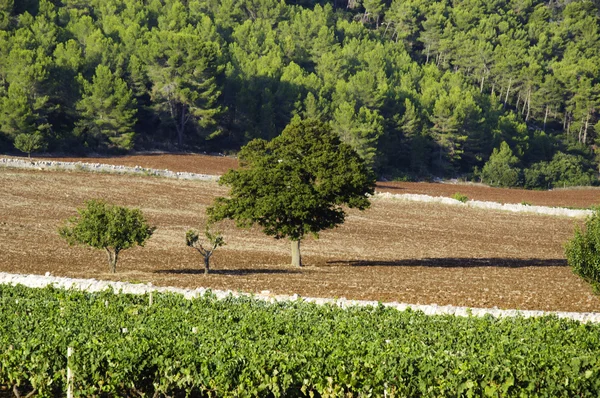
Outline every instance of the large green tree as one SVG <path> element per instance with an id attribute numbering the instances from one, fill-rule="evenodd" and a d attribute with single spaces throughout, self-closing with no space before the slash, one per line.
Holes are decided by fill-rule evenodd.
<path id="1" fill-rule="evenodd" d="M 240 169 L 230 171 L 220 178 L 220 183 L 231 187 L 230 196 L 218 198 L 208 212 L 212 220 L 233 219 L 240 227 L 249 227 L 256 224 L 263 228 L 263 232 L 278 239 L 287 237 L 292 243 L 292 265 L 301 267 L 300 242 L 308 232 L 316 235 L 323 230 L 333 228 L 343 223 L 345 219 L 345 212 L 341 205 L 364 210 L 370 206 L 369 195 L 373 195 L 375 179 L 373 174 L 358 154 L 348 145 L 341 142 L 339 136 L 332 132 L 329 125 L 318 120 L 294 118 L 278 137 L 269 142 L 261 139 L 254 139 L 240 151 Z"/>

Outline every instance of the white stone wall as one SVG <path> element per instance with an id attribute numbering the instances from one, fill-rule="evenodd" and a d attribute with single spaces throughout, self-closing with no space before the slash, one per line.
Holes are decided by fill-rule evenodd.
<path id="1" fill-rule="evenodd" d="M 138 294 L 144 294 L 150 292 L 170 292 L 182 294 L 187 298 L 192 298 L 204 295 L 208 290 L 219 299 L 223 299 L 229 296 L 252 296 L 249 294 L 230 291 L 215 290 L 203 288 L 191 289 L 186 289 L 171 287 L 156 287 L 151 284 L 135 284 L 124 282 L 103 281 L 94 279 L 78 279 L 62 277 L 54 277 L 48 272 L 45 276 L 2 273 L 0 271 L 0 284 L 22 285 L 34 288 L 40 288 L 50 285 L 60 288 L 67 289 L 71 288 L 94 292 L 105 290 L 111 288 L 115 293 Z M 571 319 L 586 323 L 587 322 L 600 323 L 600 313 L 552 312 L 525 310 L 503 310 L 495 308 L 472 308 L 451 306 L 425 305 L 417 305 L 402 303 L 392 302 L 382 304 L 402 311 L 410 308 L 417 311 L 421 311 L 428 315 L 435 315 L 476 316 L 481 317 L 489 314 L 495 317 L 510 317 L 521 316 L 526 318 L 553 315 L 558 317 Z M 321 298 L 307 298 L 296 295 L 274 295 L 267 291 L 263 291 L 253 296 L 257 299 L 264 300 L 269 302 L 297 300 L 319 304 L 334 304 L 344 308 L 355 306 L 376 306 L 379 302 L 373 301 Z"/>
<path id="2" fill-rule="evenodd" d="M 375 196 L 376 199 L 392 199 L 410 201 L 436 203 L 459 206 L 465 206 L 475 208 L 515 212 L 532 213 L 546 215 L 569 217 L 580 218 L 588 216 L 592 214 L 592 210 L 567 209 L 569 208 L 551 207 L 516 204 L 501 204 L 501 203 L 470 200 L 464 203 L 449 197 L 435 197 L 426 195 L 412 194 L 400 194 L 384 193 L 378 192 Z"/>
<path id="3" fill-rule="evenodd" d="M 175 172 L 165 169 L 165 170 L 145 168 L 139 166 L 131 167 L 119 165 L 111 165 L 99 163 L 65 162 L 56 161 L 36 160 L 29 161 L 20 159 L 6 158 L 0 158 L 0 167 L 5 167 L 29 169 L 42 170 L 70 170 L 117 174 L 135 174 L 189 180 L 217 181 L 220 176 L 182 172 Z"/>
<path id="4" fill-rule="evenodd" d="M 189 180 L 218 181 L 219 176 L 184 172 L 175 172 L 165 169 L 165 170 L 145 168 L 138 166 L 132 167 L 94 163 L 47 161 L 32 161 L 9 158 L 0 158 L 0 167 L 7 167 L 42 170 L 46 169 L 53 170 L 79 170 L 93 172 L 120 174 L 135 174 Z M 437 203 L 486 209 L 540 214 L 547 215 L 582 218 L 592 214 L 591 210 L 582 210 L 554 207 L 534 206 L 518 204 L 507 204 L 470 200 L 465 203 L 446 197 L 437 197 L 415 194 L 395 194 L 384 192 L 376 192 L 374 199 L 390 199 L 421 202 Z"/>

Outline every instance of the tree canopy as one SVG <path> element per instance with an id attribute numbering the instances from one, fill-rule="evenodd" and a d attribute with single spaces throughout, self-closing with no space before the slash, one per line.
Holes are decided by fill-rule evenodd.
<path id="1" fill-rule="evenodd" d="M 78 209 L 79 215 L 69 218 L 64 225 L 59 228 L 59 233 L 70 245 L 79 244 L 99 249 L 103 249 L 107 252 L 109 268 L 112 273 L 116 273 L 116 266 L 120 252 L 137 245 L 143 246 L 146 240 L 152 236 L 155 228 L 149 226 L 140 209 L 133 209 L 109 204 L 101 200 L 90 200 L 85 202 L 85 208 Z"/>
<path id="2" fill-rule="evenodd" d="M 279 136 L 270 141 L 255 139 L 240 150 L 240 170 L 230 170 L 218 182 L 231 187 L 230 197 L 217 199 L 208 212 L 212 220 L 233 219 L 240 227 L 249 227 L 257 223 L 262 228 L 264 233 L 277 239 L 289 238 L 297 251 L 292 253 L 294 265 L 301 265 L 299 253 L 299 242 L 307 234 L 317 235 L 320 231 L 336 227 L 345 221 L 345 212 L 342 206 L 364 210 L 370 206 L 369 197 L 374 191 L 375 177 L 362 158 L 349 145 L 342 142 L 337 134 L 333 133 L 329 125 L 319 120 L 294 118 Z"/>
<path id="3" fill-rule="evenodd" d="M 334 131 L 380 174 L 389 178 L 469 175 L 486 164 L 495 149 L 506 141 L 523 170 L 537 170 L 559 154 L 581 157 L 585 175 L 598 170 L 600 155 L 600 14 L 597 1 L 445 0 L 238 0 L 40 0 L 0 1 L 0 149 L 12 150 L 16 135 L 40 133 L 51 151 L 76 152 L 179 147 L 212 151 L 236 151 L 254 138 L 270 139 L 278 136 L 294 116 L 315 117 L 331 124 Z"/>

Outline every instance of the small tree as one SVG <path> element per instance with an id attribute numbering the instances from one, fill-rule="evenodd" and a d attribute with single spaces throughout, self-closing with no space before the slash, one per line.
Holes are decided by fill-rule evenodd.
<path id="1" fill-rule="evenodd" d="M 499 149 L 495 148 L 489 159 L 482 169 L 481 174 L 482 181 L 492 186 L 507 187 L 513 187 L 519 185 L 521 170 L 516 166 L 519 161 L 517 157 L 513 155 L 513 153 L 509 146 L 506 142 L 502 142 Z"/>
<path id="2" fill-rule="evenodd" d="M 59 233 L 70 245 L 79 244 L 86 245 L 100 249 L 105 249 L 107 253 L 110 272 L 115 273 L 119 254 L 121 251 L 137 245 L 143 246 L 146 240 L 150 238 L 156 228 L 148 225 L 140 209 L 133 209 L 109 204 L 101 200 L 90 200 L 85 202 L 86 207 L 78 210 L 79 216 L 69 218 L 64 226 L 59 228 Z"/>
<path id="3" fill-rule="evenodd" d="M 186 245 L 196 250 L 203 256 L 205 273 L 208 274 L 210 269 L 210 259 L 216 249 L 226 244 L 225 243 L 221 232 L 210 232 L 210 225 L 207 225 L 204 233 L 209 243 L 209 245 L 205 247 L 200 241 L 198 231 L 191 229 L 186 232 Z"/>
<path id="4" fill-rule="evenodd" d="M 23 133 L 16 136 L 14 141 L 14 145 L 16 149 L 20 151 L 28 154 L 28 158 L 31 159 L 31 153 L 37 151 L 42 150 L 46 148 L 46 142 L 43 136 L 38 132 L 34 133 Z"/>
<path id="5" fill-rule="evenodd" d="M 568 262 L 574 272 L 592 284 L 597 292 L 600 292 L 600 208 L 596 208 L 594 212 L 586 221 L 584 230 L 577 228 L 574 236 L 565 246 L 565 254 Z"/>
<path id="6" fill-rule="evenodd" d="M 247 144 L 239 153 L 241 169 L 228 171 L 218 182 L 231 187 L 230 198 L 217 198 L 213 206 L 207 210 L 212 221 L 232 218 L 239 227 L 249 227 L 256 223 L 263 228 L 263 232 L 278 239 L 289 238 L 292 243 L 292 265 L 301 266 L 300 242 L 307 233 L 317 235 L 322 230 L 332 228 L 345 222 L 345 214 L 342 205 L 363 210 L 370 206 L 369 197 L 374 191 L 375 177 L 362 158 L 348 145 L 341 142 L 339 136 L 332 131 L 329 125 L 315 119 L 301 120 L 296 116 L 278 137 L 269 142 L 261 139 L 256 139 Z"/>

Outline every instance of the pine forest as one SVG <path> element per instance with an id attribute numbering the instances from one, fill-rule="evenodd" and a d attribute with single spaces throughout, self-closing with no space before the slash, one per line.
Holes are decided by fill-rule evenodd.
<path id="1" fill-rule="evenodd" d="M 12 153 L 27 145 L 53 153 L 80 154 L 99 153 L 118 154 L 133 150 L 198 151 L 232 153 L 254 138 L 273 139 L 296 117 L 322 119 L 384 179 L 466 178 L 498 186 L 542 188 L 597 184 L 600 159 L 600 3 L 584 0 L 321 0 L 0 0 L 0 150 Z"/>

